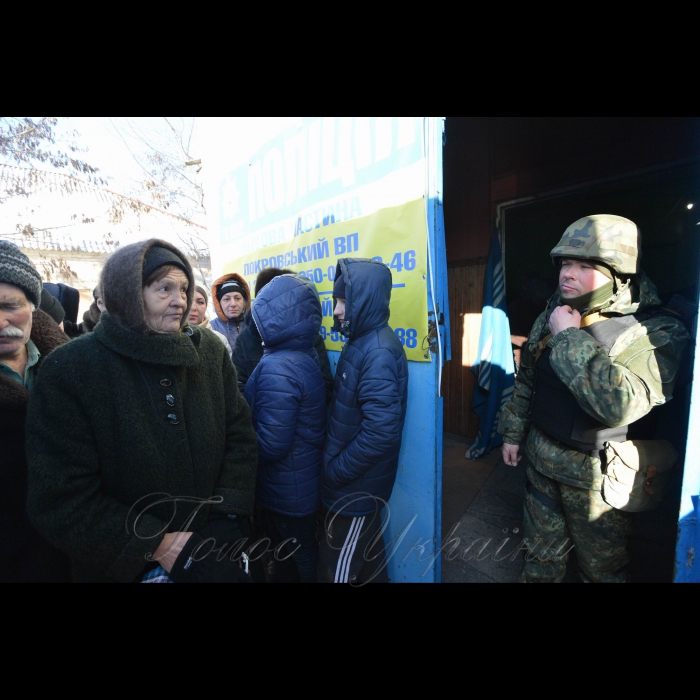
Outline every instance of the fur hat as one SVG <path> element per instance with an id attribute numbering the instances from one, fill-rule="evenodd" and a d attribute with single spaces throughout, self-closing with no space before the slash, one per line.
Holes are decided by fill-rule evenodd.
<path id="1" fill-rule="evenodd" d="M 256 296 L 260 293 L 265 286 L 274 278 L 285 274 L 295 274 L 292 270 L 269 267 L 259 273 L 255 283 L 255 292 Z"/>
<path id="2" fill-rule="evenodd" d="M 39 272 L 34 268 L 26 254 L 22 252 L 17 245 L 9 241 L 0 240 L 0 282 L 20 288 L 24 291 L 29 301 L 38 309 L 41 303 L 42 281 Z"/>

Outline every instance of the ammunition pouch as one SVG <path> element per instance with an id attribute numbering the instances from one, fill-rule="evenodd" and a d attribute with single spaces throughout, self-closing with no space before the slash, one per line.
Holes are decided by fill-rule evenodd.
<path id="1" fill-rule="evenodd" d="M 602 490 L 603 500 L 615 509 L 628 512 L 641 512 L 655 509 L 661 501 L 669 484 L 673 467 L 678 463 L 678 454 L 668 440 L 630 440 L 623 442 L 607 442 L 604 449 L 605 465 Z"/>

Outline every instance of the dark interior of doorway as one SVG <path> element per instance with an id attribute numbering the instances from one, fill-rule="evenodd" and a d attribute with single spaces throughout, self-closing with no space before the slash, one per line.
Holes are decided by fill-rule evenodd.
<path id="1" fill-rule="evenodd" d="M 534 201 L 502 207 L 502 226 L 506 274 L 506 295 L 517 363 L 519 338 L 527 335 L 534 321 L 557 286 L 557 273 L 548 254 L 569 225 L 580 218 L 592 214 L 611 213 L 631 219 L 641 228 L 643 249 L 642 267 L 656 284 L 663 303 L 668 303 L 675 294 L 693 304 L 698 302 L 698 273 L 700 269 L 700 175 L 697 167 L 684 166 L 611 182 L 582 187 L 573 192 L 538 198 Z M 690 374 L 687 381 L 675 390 L 672 410 L 667 410 L 661 424 L 656 426 L 657 436 L 672 440 L 681 458 L 668 494 L 657 511 L 636 515 L 630 549 L 645 582 L 669 582 L 673 580 L 678 517 L 682 482 L 682 467 L 688 428 L 688 413 L 690 402 Z"/>

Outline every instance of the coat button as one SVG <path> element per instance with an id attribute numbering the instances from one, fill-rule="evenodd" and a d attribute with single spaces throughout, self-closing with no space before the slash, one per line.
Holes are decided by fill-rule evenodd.
<path id="1" fill-rule="evenodd" d="M 168 417 L 168 421 L 173 425 L 178 425 L 179 421 L 177 415 L 173 414 L 169 414 Z"/>
<path id="2" fill-rule="evenodd" d="M 169 394 L 166 396 L 166 400 L 169 406 L 171 406 L 171 407 L 175 405 L 175 399 L 173 395 Z"/>
<path id="3" fill-rule="evenodd" d="M 160 385 L 164 387 L 169 387 L 173 384 L 172 383 L 171 381 L 167 379 L 164 379 L 160 381 Z"/>

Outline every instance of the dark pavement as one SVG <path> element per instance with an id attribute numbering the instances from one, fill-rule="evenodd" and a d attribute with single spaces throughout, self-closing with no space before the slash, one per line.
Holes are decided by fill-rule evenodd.
<path id="1" fill-rule="evenodd" d="M 470 441 L 445 433 L 443 441 L 443 537 L 442 583 L 516 583 L 524 555 L 522 548 L 522 513 L 526 479 L 525 470 L 506 466 L 500 456 L 500 447 L 477 461 L 464 459 Z M 675 480 L 665 500 L 657 510 L 635 515 L 632 535 L 629 541 L 629 550 L 632 558 L 631 577 L 634 583 L 669 583 L 673 582 L 678 511 L 682 473 L 680 469 L 675 473 Z M 567 572 L 565 583 L 580 583 L 573 554 Z"/>

